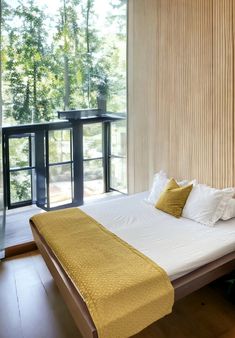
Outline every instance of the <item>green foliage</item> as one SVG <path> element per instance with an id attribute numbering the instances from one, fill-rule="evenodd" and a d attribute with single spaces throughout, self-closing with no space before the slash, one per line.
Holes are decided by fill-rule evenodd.
<path id="1" fill-rule="evenodd" d="M 63 162 L 69 161 L 71 160 L 70 147 L 70 141 L 71 133 L 69 129 L 65 129 L 61 130 L 49 131 L 49 161 L 50 163 Z"/>
<path id="2" fill-rule="evenodd" d="M 44 86 L 48 79 L 48 72 L 51 67 L 51 62 L 49 56 L 47 55 L 48 49 L 46 45 L 46 41 L 47 33 L 44 27 L 45 14 L 38 7 L 34 5 L 32 0 L 26 4 L 20 3 L 14 11 L 14 15 L 13 19 L 17 18 L 21 24 L 18 28 L 10 28 L 8 36 L 7 56 L 5 65 L 4 80 L 9 83 L 7 94 L 10 105 L 6 105 L 6 109 L 5 113 L 7 117 L 13 117 L 16 122 L 23 123 L 38 122 L 42 120 L 50 120 L 53 109 L 53 103 L 47 95 L 47 86 Z"/>
<path id="3" fill-rule="evenodd" d="M 3 88 L 3 124 L 20 124 L 41 122 L 56 119 L 58 110 L 85 108 L 96 108 L 98 103 L 107 103 L 108 111 L 126 113 L 126 0 L 106 0 L 106 5 L 109 10 L 105 17 L 99 7 L 99 0 L 54 0 L 56 10 L 48 12 L 37 0 L 1 0 L 2 51 L 1 56 L 3 74 L 2 78 Z M 50 162 L 64 161 L 69 160 L 70 132 L 50 132 Z M 12 202 L 22 201 L 30 198 L 31 190 L 30 176 L 27 170 L 23 170 L 11 174 L 11 196 Z M 84 128 L 84 155 L 89 158 L 100 156 L 102 152 L 101 127 L 99 124 Z M 28 154 L 29 148 L 27 140 L 13 139 L 10 145 L 10 155 L 11 167 L 24 167 L 28 165 Z M 87 181 L 101 179 L 103 175 L 101 159 L 85 163 L 85 177 Z M 51 169 L 52 180 L 64 180 L 68 175 L 65 167 Z M 117 182 L 120 186 L 123 178 L 119 177 Z M 47 4 L 45 0 L 40 2 Z"/>
<path id="4" fill-rule="evenodd" d="M 19 167 L 25 167 L 29 166 L 29 138 L 27 137 L 22 137 L 20 138 L 10 138 L 9 141 L 9 149 L 10 167 L 11 169 Z"/>
<path id="5" fill-rule="evenodd" d="M 51 120 L 57 117 L 57 110 L 82 108 L 97 107 L 97 97 L 108 101 L 108 110 L 126 112 L 126 73 L 125 52 L 126 30 L 126 1 L 122 0 L 110 1 L 110 12 L 103 24 L 110 28 L 110 32 L 105 32 L 104 28 L 99 28 L 99 18 L 97 12 L 97 0 L 57 0 L 59 4 L 54 13 L 50 13 L 50 18 L 42 6 L 37 5 L 35 0 L 15 1 L 18 6 L 13 6 L 10 0 L 3 0 L 3 7 L 4 20 L 3 25 L 3 80 L 4 120 L 13 124 L 32 123 Z"/>
<path id="6" fill-rule="evenodd" d="M 22 201 L 26 201 L 31 199 L 31 180 L 30 182 L 29 177 L 26 172 L 13 173 L 15 172 L 11 173 L 11 202 L 14 203 Z"/>
<path id="7" fill-rule="evenodd" d="M 11 201 L 13 203 L 17 202 L 31 199 L 31 185 L 30 178 L 28 170 L 24 170 L 22 171 L 17 171 L 11 172 L 10 177 Z M 29 137 L 24 137 L 20 138 L 9 138 L 9 149 L 10 167 L 11 169 L 27 167 L 29 166 Z"/>

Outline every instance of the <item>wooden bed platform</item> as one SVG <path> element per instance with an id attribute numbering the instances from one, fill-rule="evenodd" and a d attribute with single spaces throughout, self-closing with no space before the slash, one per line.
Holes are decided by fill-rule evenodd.
<path id="1" fill-rule="evenodd" d="M 54 254 L 34 225 L 31 220 L 30 223 L 34 238 L 39 250 L 45 261 L 66 303 L 77 326 L 84 338 L 98 338 L 97 331 L 87 307 L 80 294 Z M 175 299 L 176 301 L 193 292 L 224 275 L 228 274 L 235 269 L 235 252 L 233 252 L 205 265 L 182 277 L 177 279 L 172 282 L 175 292 Z"/>

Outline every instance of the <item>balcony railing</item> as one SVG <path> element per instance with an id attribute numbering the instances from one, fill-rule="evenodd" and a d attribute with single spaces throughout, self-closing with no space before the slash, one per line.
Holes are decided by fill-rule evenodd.
<path id="1" fill-rule="evenodd" d="M 74 120 L 6 127 L 3 128 L 3 147 L 5 203 L 9 209 L 36 203 L 37 206 L 46 210 L 57 209 L 63 207 L 77 206 L 83 204 L 84 196 L 94 193 L 108 192 L 114 190 L 126 191 L 126 164 L 125 119 L 117 115 L 109 114 L 104 114 L 100 116 L 80 117 Z M 118 124 L 121 128 L 117 128 Z"/>

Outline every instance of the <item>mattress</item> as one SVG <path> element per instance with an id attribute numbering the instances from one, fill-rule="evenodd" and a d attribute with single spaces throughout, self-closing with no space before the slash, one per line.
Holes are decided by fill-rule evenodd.
<path id="1" fill-rule="evenodd" d="M 146 192 L 95 204 L 82 206 L 81 209 L 100 223 L 105 227 L 158 264 L 164 269 L 172 281 L 188 273 L 235 250 L 235 219 L 217 222 L 214 227 L 208 227 L 188 219 L 182 217 L 178 219 L 159 210 L 144 201 L 148 193 Z"/>

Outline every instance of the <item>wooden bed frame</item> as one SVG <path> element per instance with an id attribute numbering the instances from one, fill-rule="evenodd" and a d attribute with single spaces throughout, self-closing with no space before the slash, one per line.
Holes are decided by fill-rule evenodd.
<path id="1" fill-rule="evenodd" d="M 46 263 L 66 303 L 77 326 L 84 338 L 98 338 L 98 334 L 95 326 L 87 307 L 80 294 L 54 254 L 36 228 L 32 221 L 30 221 L 31 227 L 36 244 Z M 177 279 L 172 282 L 175 292 L 175 300 L 178 300 L 224 275 L 229 273 L 235 269 L 235 251 L 205 265 L 182 277 Z"/>

